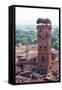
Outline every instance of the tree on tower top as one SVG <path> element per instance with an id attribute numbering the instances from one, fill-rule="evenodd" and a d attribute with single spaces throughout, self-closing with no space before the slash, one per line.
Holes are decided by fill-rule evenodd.
<path id="1" fill-rule="evenodd" d="M 51 23 L 50 19 L 46 18 L 45 19 L 43 18 L 39 18 L 38 17 L 37 24 L 43 23 L 44 24 L 51 24 Z"/>

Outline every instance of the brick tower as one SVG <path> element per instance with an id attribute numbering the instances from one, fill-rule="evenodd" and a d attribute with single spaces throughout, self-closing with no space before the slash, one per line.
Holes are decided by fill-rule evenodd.
<path id="1" fill-rule="evenodd" d="M 48 69 L 51 64 L 51 28 L 52 30 L 51 21 L 48 19 L 44 19 L 40 18 L 37 20 L 37 24 L 38 36 L 38 72 L 43 75 L 48 73 Z"/>

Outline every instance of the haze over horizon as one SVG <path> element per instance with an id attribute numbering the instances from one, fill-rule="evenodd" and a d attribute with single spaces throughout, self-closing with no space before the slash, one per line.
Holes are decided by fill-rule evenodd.
<path id="1" fill-rule="evenodd" d="M 32 25 L 30 24 L 35 25 L 36 25 L 37 20 L 39 17 L 44 18 L 49 18 L 50 19 L 52 23 L 52 27 L 56 26 L 59 27 L 59 10 L 53 9 L 44 9 L 40 8 L 42 9 L 32 8 L 22 8 L 16 7 L 16 26 L 19 25 Z"/>

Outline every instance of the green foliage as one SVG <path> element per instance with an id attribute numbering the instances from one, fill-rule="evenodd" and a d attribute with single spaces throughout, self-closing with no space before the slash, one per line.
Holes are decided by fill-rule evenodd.
<path id="1" fill-rule="evenodd" d="M 36 31 L 30 30 L 32 31 L 28 30 L 30 31 L 24 30 L 16 30 L 16 44 L 21 43 L 22 45 L 31 44 L 36 44 L 37 42 L 37 35 Z"/>
<path id="2" fill-rule="evenodd" d="M 52 31 L 52 47 L 56 49 L 59 49 L 59 29 L 57 27 L 53 29 L 55 30 Z"/>
<path id="3" fill-rule="evenodd" d="M 27 35 L 23 30 L 23 32 L 20 30 L 16 30 L 16 43 L 18 43 L 27 44 L 26 40 L 27 42 L 27 38 L 24 38 L 28 36 Z"/>
<path id="4" fill-rule="evenodd" d="M 28 30 L 27 31 L 27 27 L 25 30 L 21 29 L 20 30 L 16 30 L 16 44 L 21 43 L 22 45 L 31 44 L 29 45 L 33 44 L 37 44 L 37 40 L 38 42 L 37 37 L 37 33 L 34 29 L 33 31 L 33 28 L 31 28 Z M 59 49 L 59 29 L 57 27 L 53 29 L 55 30 L 52 31 L 52 48 Z"/>
<path id="5" fill-rule="evenodd" d="M 47 23 L 51 24 L 51 23 L 50 19 L 46 18 L 45 19 L 41 18 L 38 18 L 37 23 L 40 24 L 38 23 L 42 23 L 49 24 Z"/>

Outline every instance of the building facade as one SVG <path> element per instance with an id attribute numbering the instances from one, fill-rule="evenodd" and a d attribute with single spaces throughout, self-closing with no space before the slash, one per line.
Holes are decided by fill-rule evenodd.
<path id="1" fill-rule="evenodd" d="M 32 72 L 36 72 L 42 75 L 47 75 L 45 74 L 49 73 L 50 68 L 49 70 L 50 67 L 51 69 L 51 62 L 52 60 L 51 55 L 52 57 L 51 52 L 51 30 L 52 28 L 51 23 L 49 19 L 38 19 L 37 22 L 37 30 L 38 42 L 37 46 L 33 46 L 37 48 L 32 48 L 31 46 L 31 49 L 28 54 L 28 59 L 26 59 L 26 55 L 27 51 L 26 53 L 26 47 L 25 46 L 21 46 L 17 48 L 19 48 L 18 53 L 19 51 L 18 55 L 15 55 L 19 57 L 17 57 L 18 59 L 17 65 L 18 63 L 19 65 L 22 70 L 20 71 L 24 71 L 22 72 L 30 70 L 28 71 Z M 21 51 L 20 48 L 21 47 Z"/>
<path id="2" fill-rule="evenodd" d="M 51 30 L 52 28 L 51 23 L 49 19 L 41 19 L 41 18 L 37 20 L 37 24 L 38 36 L 38 72 L 41 74 L 47 74 L 49 71 L 48 67 L 49 68 L 51 64 Z"/>

